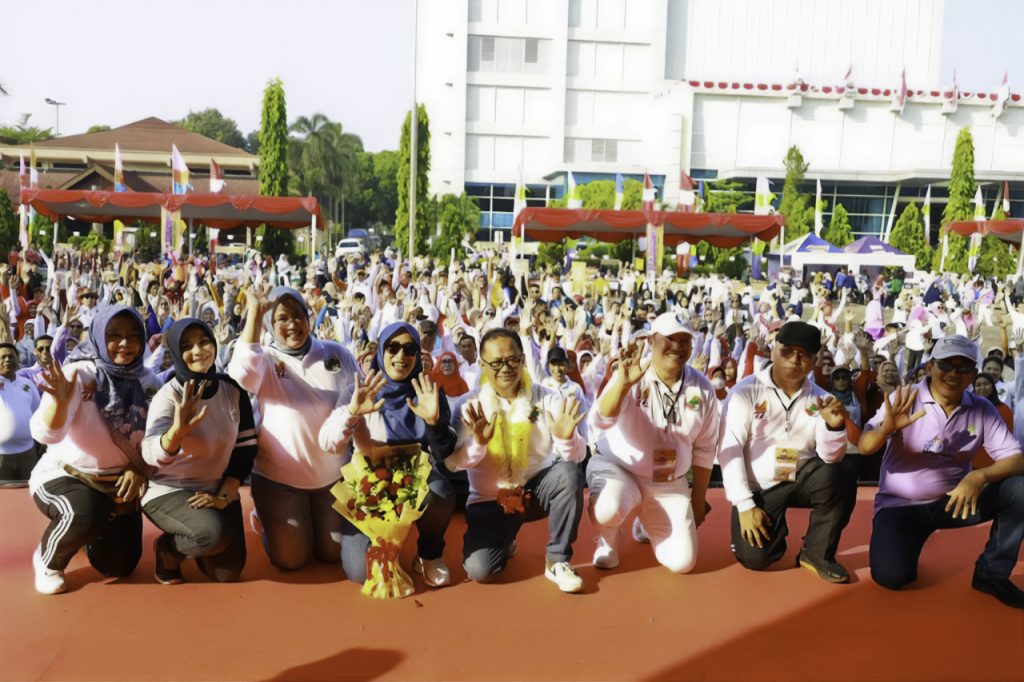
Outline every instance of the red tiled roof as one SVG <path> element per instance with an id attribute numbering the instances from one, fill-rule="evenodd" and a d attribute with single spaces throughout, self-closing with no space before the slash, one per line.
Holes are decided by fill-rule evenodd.
<path id="1" fill-rule="evenodd" d="M 169 152 L 173 143 L 184 154 L 215 155 L 235 155 L 256 158 L 243 150 L 222 143 L 155 117 L 150 117 L 110 130 L 62 137 L 34 143 L 37 148 L 100 150 L 108 151 L 114 148 L 115 143 L 119 144 L 122 151 Z"/>

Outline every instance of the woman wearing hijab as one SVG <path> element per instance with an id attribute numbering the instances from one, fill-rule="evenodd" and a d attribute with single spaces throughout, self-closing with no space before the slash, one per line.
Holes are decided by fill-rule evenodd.
<path id="1" fill-rule="evenodd" d="M 58 362 L 42 370 L 44 398 L 31 420 L 32 438 L 50 447 L 32 472 L 29 487 L 38 508 L 51 519 L 33 557 L 36 590 L 43 594 L 57 594 L 66 589 L 63 571 L 79 549 L 86 547 L 90 564 L 105 576 L 122 577 L 132 573 L 142 553 L 142 520 L 138 502 L 145 489 L 148 468 L 139 450 L 145 430 L 149 395 L 158 388 L 157 381 L 143 366 L 143 349 L 146 338 L 144 321 L 136 311 L 124 305 L 99 309 L 90 323 L 90 342 L 79 345 L 69 357 L 65 368 Z"/>
<path id="2" fill-rule="evenodd" d="M 444 392 L 437 387 L 423 371 L 419 334 L 411 324 L 396 321 L 383 329 L 373 369 L 381 374 L 370 376 L 368 383 L 373 385 L 378 377 L 384 382 L 376 396 L 380 400 L 354 426 L 353 435 L 356 449 L 369 455 L 376 446 L 415 443 L 430 454 L 434 466 L 429 478 L 430 493 L 426 496 L 424 513 L 416 523 L 419 532 L 418 551 L 413 567 L 431 588 L 450 584 L 450 571 L 443 559 L 444 535 L 455 507 L 455 495 L 452 485 L 439 469 L 437 464 L 454 452 L 457 436 L 451 425 L 450 409 Z M 340 556 L 347 578 L 361 584 L 366 578 L 366 553 L 371 540 L 347 523 Z M 356 410 L 346 407 L 338 407 L 324 425 L 319 439 L 325 449 L 333 450 L 347 443 L 347 422 Z"/>
<path id="3" fill-rule="evenodd" d="M 436 386 L 443 391 L 445 396 L 449 398 L 456 398 L 469 392 L 468 386 L 459 371 L 459 363 L 454 353 L 446 352 L 441 354 L 434 370 L 428 375 Z"/>
<path id="4" fill-rule="evenodd" d="M 996 378 L 991 374 L 982 372 L 976 376 L 973 387 L 975 394 L 986 399 L 995 406 L 1010 430 L 1012 431 L 1014 426 L 1014 417 L 1013 412 L 1008 405 L 999 398 Z M 975 469 L 985 468 L 994 462 L 983 447 L 974 457 L 973 464 Z"/>
<path id="5" fill-rule="evenodd" d="M 322 450 L 317 439 L 320 428 L 340 399 L 351 397 L 359 369 L 353 355 L 338 343 L 316 339 L 310 335 L 310 313 L 299 291 L 286 287 L 275 287 L 265 300 L 252 289 L 247 294 L 245 324 L 228 368 L 228 374 L 257 399 L 261 418 L 259 443 L 250 485 L 257 518 L 253 523 L 262 527 L 263 544 L 272 563 L 282 570 L 297 570 L 314 558 L 326 562 L 338 562 L 343 519 L 331 508 L 335 498 L 329 490 L 339 478 L 344 455 Z M 260 343 L 261 331 L 266 331 L 271 342 L 265 347 Z"/>
<path id="6" fill-rule="evenodd" d="M 182 583 L 181 561 L 193 557 L 202 572 L 216 582 L 237 582 L 246 561 L 244 528 L 238 488 L 251 471 L 256 454 L 257 439 L 251 403 L 247 394 L 228 376 L 216 372 L 217 345 L 212 329 L 196 318 L 185 318 L 174 323 L 165 336 L 166 350 L 172 360 L 175 374 L 154 397 L 148 414 L 146 437 L 141 448 L 144 457 L 155 469 L 150 478 L 150 486 L 142 501 L 145 515 L 163 532 L 154 543 L 157 580 L 164 584 Z"/>

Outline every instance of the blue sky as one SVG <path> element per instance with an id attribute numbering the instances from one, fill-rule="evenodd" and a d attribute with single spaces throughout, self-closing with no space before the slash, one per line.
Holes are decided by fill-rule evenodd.
<path id="1" fill-rule="evenodd" d="M 60 110 L 61 134 L 81 133 L 93 124 L 121 125 L 150 115 L 175 120 L 191 111 L 214 107 L 237 121 L 244 134 L 258 127 L 262 89 L 270 78 L 280 76 L 285 84 L 289 118 L 321 112 L 363 138 L 366 149 L 397 148 L 401 123 L 412 101 L 412 48 L 413 0 L 178 0 L 170 4 L 136 0 L 0 0 L 5 29 L 0 46 L 0 80 L 11 94 L 0 98 L 0 123 L 14 123 L 22 113 L 32 113 L 32 123 L 46 128 L 55 125 L 54 108 L 43 101 L 48 97 L 68 104 Z M 1024 23 L 1024 3 L 1010 0 L 946 0 L 941 74 L 945 83 L 956 66 L 961 87 L 966 90 L 994 89 L 1007 69 L 1014 92 L 1024 91 L 1024 51 L 1019 49 L 1020 30 Z"/>

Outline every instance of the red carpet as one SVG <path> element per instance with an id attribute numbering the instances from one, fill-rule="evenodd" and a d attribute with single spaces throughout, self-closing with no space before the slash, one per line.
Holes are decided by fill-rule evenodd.
<path id="1" fill-rule="evenodd" d="M 132 578 L 102 582 L 80 553 L 68 569 L 69 593 L 51 597 L 34 592 L 30 556 L 45 522 L 24 489 L 0 489 L 4 536 L 0 552 L 2 624 L 0 628 L 0 679 L 9 680 L 737 680 L 1021 680 L 1024 676 L 1024 614 L 969 588 L 973 563 L 987 536 L 989 526 L 937 533 L 927 544 L 917 586 L 896 594 L 872 584 L 867 570 L 872 489 L 862 489 L 855 517 L 844 535 L 840 559 L 855 576 L 853 585 L 829 585 L 793 565 L 808 513 L 791 513 L 790 552 L 775 570 L 755 575 L 734 563 L 728 545 L 728 506 L 720 489 L 710 493 L 715 510 L 700 531 L 701 558 L 694 574 L 677 576 L 656 565 L 649 547 L 625 542 L 621 567 L 608 573 L 589 566 L 594 541 L 588 520 L 583 521 L 575 562 L 587 584 L 586 595 L 563 595 L 542 576 L 545 523 L 528 524 L 519 537 L 519 552 L 499 582 L 487 585 L 464 583 L 439 591 L 427 591 L 417 577 L 418 594 L 402 601 L 378 602 L 362 597 L 336 566 L 318 565 L 290 575 L 270 568 L 257 536 L 249 534 L 249 560 L 242 584 L 216 585 L 203 582 L 192 564 L 186 564 L 187 585 L 161 586 L 153 580 L 151 542 L 156 530 L 147 522 L 144 558 Z M 461 581 L 461 535 L 465 526 L 460 515 L 449 530 L 448 561 Z M 1024 564 L 1019 563 L 1014 578 L 1024 584 Z M 410 565 L 413 543 L 407 543 L 404 564 Z"/>

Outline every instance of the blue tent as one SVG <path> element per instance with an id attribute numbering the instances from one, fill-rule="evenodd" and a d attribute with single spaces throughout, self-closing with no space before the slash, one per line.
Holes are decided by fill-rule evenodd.
<path id="1" fill-rule="evenodd" d="M 845 247 L 844 251 L 848 253 L 870 254 L 875 253 L 889 253 L 893 254 L 904 255 L 902 251 L 882 241 L 877 236 L 869 235 L 856 240 Z"/>
<path id="2" fill-rule="evenodd" d="M 817 236 L 813 232 L 808 234 L 787 244 L 786 249 L 786 253 L 842 253 L 843 250 L 829 242 Z"/>

